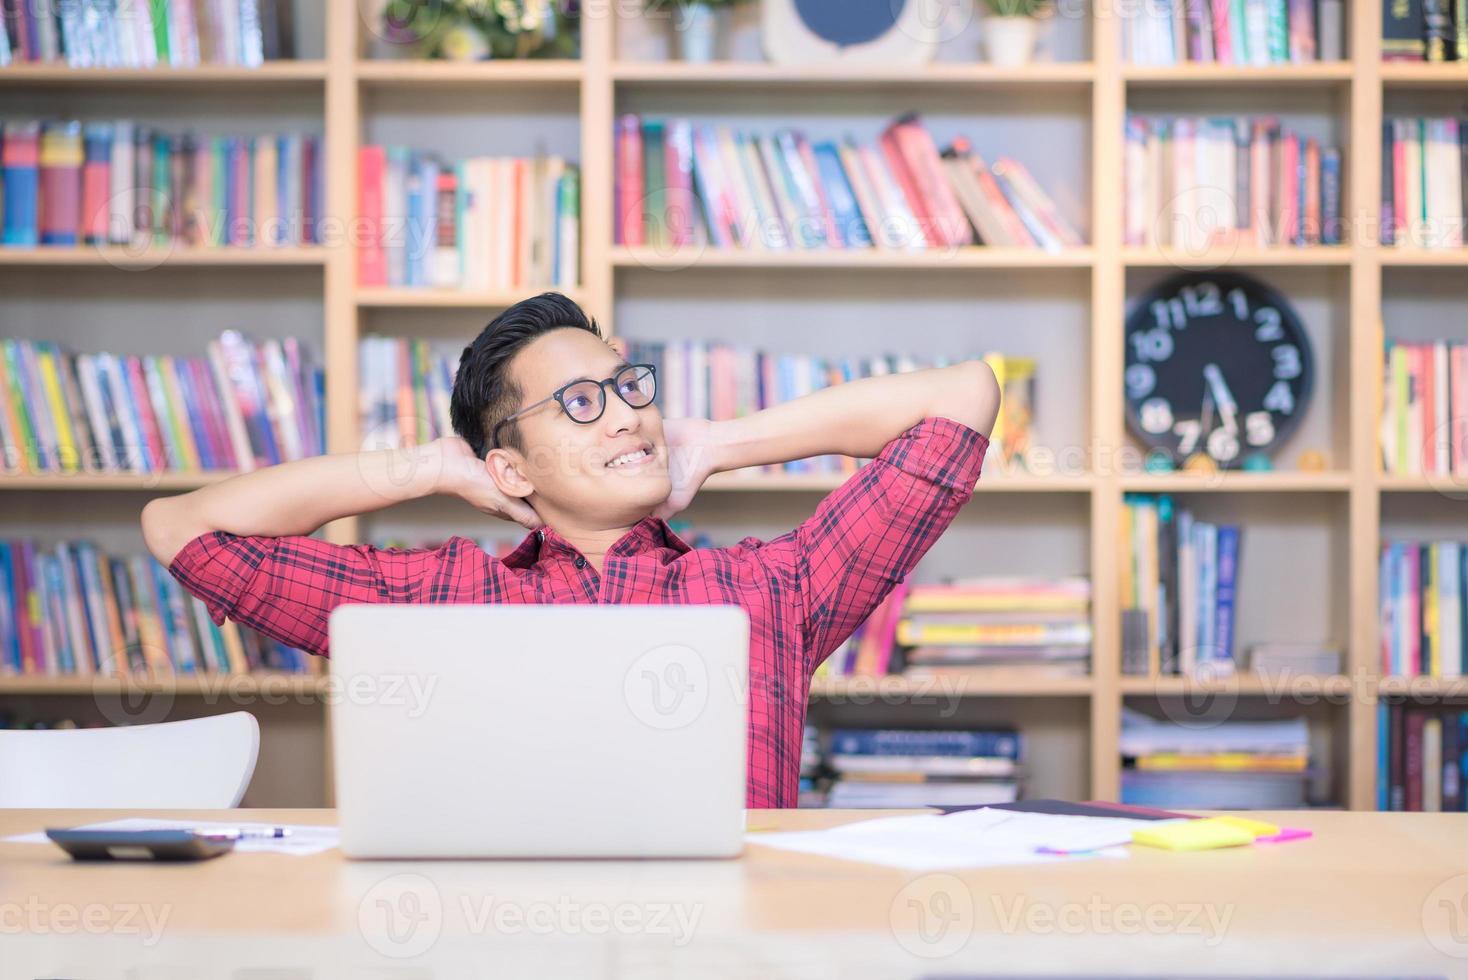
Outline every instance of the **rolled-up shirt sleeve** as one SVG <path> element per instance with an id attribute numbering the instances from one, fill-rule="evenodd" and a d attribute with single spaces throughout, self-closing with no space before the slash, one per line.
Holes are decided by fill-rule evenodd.
<path id="1" fill-rule="evenodd" d="M 342 546 L 303 536 L 269 537 L 232 535 L 224 532 L 210 532 L 193 539 L 175 556 L 168 569 L 189 593 L 203 601 L 216 625 L 228 618 L 281 642 L 318 655 L 327 655 L 329 613 L 344 603 L 406 603 L 422 601 L 441 566 L 443 549 L 382 549 L 364 545 Z"/>
<path id="2" fill-rule="evenodd" d="M 883 452 L 824 499 L 813 516 L 790 533 L 770 542 L 766 548 L 785 553 L 796 572 L 803 609 L 803 646 L 810 672 L 845 641 L 897 584 L 906 577 L 946 529 L 973 494 L 990 440 L 984 434 L 953 420 L 933 416 L 912 427 L 886 446 Z"/>

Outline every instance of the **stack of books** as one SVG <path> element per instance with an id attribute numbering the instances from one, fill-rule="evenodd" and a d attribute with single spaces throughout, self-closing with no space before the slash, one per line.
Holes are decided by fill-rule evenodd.
<path id="1" fill-rule="evenodd" d="M 1126 120 L 1125 161 L 1124 244 L 1132 246 L 1173 247 L 1196 251 L 1219 245 L 1298 246 L 1341 243 L 1341 155 L 1339 149 L 1283 129 L 1274 118 L 1145 117 L 1130 114 Z"/>
<path id="2" fill-rule="evenodd" d="M 1464 246 L 1465 198 L 1462 185 L 1468 180 L 1468 118 L 1443 117 L 1439 118 L 1399 118 L 1383 120 L 1381 186 L 1381 240 L 1384 245 L 1427 248 Z"/>
<path id="3" fill-rule="evenodd" d="M 1380 438 L 1383 472 L 1396 475 L 1468 477 L 1468 343 L 1440 341 L 1425 343 L 1387 342 L 1384 351 Z"/>
<path id="4" fill-rule="evenodd" d="M 814 676 L 883 676 L 892 673 L 897 625 L 908 586 L 905 580 L 893 588 L 850 637 L 817 668 Z"/>
<path id="5" fill-rule="evenodd" d="M 98 245 L 220 247 L 321 245 L 319 223 L 324 211 L 322 151 L 316 135 L 201 136 L 193 133 L 171 134 L 129 121 L 81 123 L 75 120 L 13 121 L 0 126 L 0 242 L 7 247 Z"/>
<path id="6" fill-rule="evenodd" d="M 453 434 L 449 406 L 461 348 L 436 347 L 421 339 L 367 335 L 359 343 L 359 384 L 358 393 L 362 434 L 369 449 L 396 448 L 424 443 Z"/>
<path id="7" fill-rule="evenodd" d="M 208 64 L 255 67 L 267 60 L 294 58 L 294 0 L 212 0 L 208 2 L 167 2 L 163 0 L 43 2 L 5 2 L 0 12 L 0 67 L 13 62 L 63 62 L 71 68 L 120 68 L 185 67 Z"/>
<path id="8" fill-rule="evenodd" d="M 1398 540 L 1384 542 L 1380 552 L 1379 577 L 1381 668 L 1385 675 L 1456 677 L 1464 675 L 1468 627 L 1468 544 L 1450 540 L 1434 541 Z"/>
<path id="9" fill-rule="evenodd" d="M 1092 631 L 1090 620 L 1090 582 L 1082 577 L 1055 580 L 989 577 L 959 580 L 951 584 L 915 586 L 906 594 L 896 632 L 896 641 L 904 648 L 905 676 L 926 677 L 938 674 L 963 674 L 985 679 L 1085 676 L 1089 671 Z"/>
<path id="10" fill-rule="evenodd" d="M 631 363 L 652 363 L 658 370 L 658 403 L 666 417 L 725 420 L 747 415 L 846 381 L 943 366 L 951 362 L 946 358 L 930 359 L 908 354 L 861 357 L 823 358 L 802 354 L 778 354 L 740 345 L 695 340 L 630 341 L 627 349 Z M 1037 373 L 1035 360 L 990 353 L 983 358 L 993 368 L 1004 392 L 1004 410 L 994 429 L 986 457 L 1023 466 L 1030 450 L 1034 416 L 1034 391 Z M 854 472 L 856 461 L 841 457 L 824 457 L 785 463 L 782 470 L 793 473 Z"/>
<path id="11" fill-rule="evenodd" d="M 1343 59 L 1347 0 L 1155 0 L 1132 7 L 1126 18 L 1123 39 L 1126 59 L 1135 64 L 1171 66 L 1182 62 L 1262 66 Z"/>
<path id="12" fill-rule="evenodd" d="M 22 539 L 0 541 L 0 674 L 65 676 L 74 675 L 237 673 L 264 670 L 303 672 L 312 669 L 305 653 L 284 646 L 227 620 L 223 627 L 214 625 L 202 601 L 187 594 L 161 564 L 149 556 L 112 557 L 89 541 L 61 542 L 48 546 Z"/>
<path id="13" fill-rule="evenodd" d="M 1468 811 L 1468 711 L 1459 707 L 1405 703 L 1398 699 L 1383 699 L 1378 705 L 1377 807 L 1384 811 Z"/>
<path id="14" fill-rule="evenodd" d="M 618 120 L 616 148 L 616 243 L 629 246 L 654 245 L 664 248 L 701 245 L 779 251 L 805 249 L 939 249 L 976 245 L 1041 248 L 1051 252 L 1084 244 L 1079 232 L 1018 160 L 1001 156 L 990 165 L 962 138 L 941 151 L 917 115 L 909 113 L 890 124 L 873 147 L 851 139 L 814 141 L 797 129 L 782 129 L 772 134 L 736 132 L 727 127 L 625 115 Z"/>
<path id="15" fill-rule="evenodd" d="M 1234 637 L 1241 531 L 1238 525 L 1221 525 L 1195 520 L 1189 510 L 1175 508 L 1171 497 L 1129 494 L 1124 497 L 1120 536 L 1123 644 L 1122 657 L 1124 674 L 1174 674 L 1209 677 L 1231 674 L 1235 666 Z"/>
<path id="16" fill-rule="evenodd" d="M 1123 708 L 1120 742 L 1122 761 L 1121 803 L 1167 809 L 1186 807 L 1226 809 L 1292 809 L 1306 806 L 1310 780 L 1308 727 L 1303 717 L 1273 721 L 1224 720 L 1212 725 L 1188 724 L 1154 718 L 1135 709 Z"/>
<path id="17" fill-rule="evenodd" d="M 360 148 L 358 159 L 358 216 L 361 229 L 357 276 L 361 286 L 420 287 L 469 290 L 515 290 L 533 287 L 576 288 L 580 277 L 580 172 L 576 166 L 555 155 L 526 158 L 473 158 L 454 164 L 402 146 L 367 145 Z"/>
<path id="18" fill-rule="evenodd" d="M 1447 0 L 1390 0 L 1381 4 L 1382 14 L 1381 48 L 1383 60 L 1390 61 L 1396 60 L 1440 62 L 1452 60 L 1468 60 L 1468 9 L 1460 3 Z"/>
<path id="19" fill-rule="evenodd" d="M 1022 737 L 1012 729 L 952 731 L 883 729 L 836 729 L 831 732 L 826 764 L 835 776 L 825 801 L 832 808 L 905 808 L 929 806 L 974 806 L 1013 802 L 1018 798 Z"/>
<path id="20" fill-rule="evenodd" d="M 246 470 L 321 454 L 325 450 L 324 372 L 296 340 L 253 342 L 230 329 L 209 344 L 207 357 L 73 354 L 48 341 L 0 340 L 0 457 L 5 473 L 142 473 Z"/>

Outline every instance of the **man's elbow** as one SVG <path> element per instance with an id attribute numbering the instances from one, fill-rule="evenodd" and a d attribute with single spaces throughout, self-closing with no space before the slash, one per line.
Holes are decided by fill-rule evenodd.
<path id="1" fill-rule="evenodd" d="M 1000 387 L 992 367 L 982 360 L 974 359 L 955 365 L 959 380 L 953 396 L 952 409 L 943 413 L 988 437 L 992 432 L 1000 406 Z"/>
<path id="2" fill-rule="evenodd" d="M 166 567 L 171 565 L 173 559 L 192 536 L 183 528 L 175 498 L 161 497 L 149 501 L 142 510 L 140 521 L 145 544 L 152 555 Z"/>

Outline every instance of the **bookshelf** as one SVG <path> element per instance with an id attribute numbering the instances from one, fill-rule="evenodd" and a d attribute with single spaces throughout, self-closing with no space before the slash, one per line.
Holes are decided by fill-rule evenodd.
<path id="1" fill-rule="evenodd" d="M 1222 695 L 1253 711 L 1302 704 L 1327 747 L 1334 803 L 1359 810 L 1375 806 L 1377 692 L 1468 699 L 1468 680 L 1381 678 L 1377 663 L 1377 550 L 1384 531 L 1461 526 L 1468 486 L 1378 473 L 1375 442 L 1380 320 L 1416 316 L 1421 282 L 1459 303 L 1467 298 L 1450 270 L 1468 265 L 1468 252 L 1381 248 L 1373 244 L 1384 102 L 1408 106 L 1468 93 L 1465 66 L 1380 63 L 1378 3 L 1351 4 L 1350 61 L 1292 66 L 1133 66 L 1122 63 L 1120 25 L 1105 4 L 1070 30 L 1054 61 L 1009 70 L 949 56 L 920 71 L 768 66 L 745 46 L 735 60 L 693 66 L 643 56 L 617 33 L 647 29 L 614 16 L 585 18 L 580 62 L 424 63 L 367 60 L 367 36 L 355 0 L 326 0 L 315 57 L 254 70 L 79 71 L 30 65 L 0 69 L 0 107 L 12 108 L 31 91 L 46 92 L 46 109 L 105 91 L 109 113 L 146 112 L 177 94 L 191 111 L 284 99 L 293 118 L 304 110 L 325 136 L 329 215 L 352 215 L 357 147 L 374 139 L 425 142 L 434 122 L 468 121 L 438 141 L 452 150 L 520 152 L 545 141 L 582 163 L 583 282 L 573 295 L 614 332 L 656 340 L 697 312 L 731 340 L 835 353 L 849 343 L 881 348 L 880 316 L 859 317 L 845 334 L 812 317 L 779 319 L 781 304 L 846 313 L 920 293 L 918 313 L 935 324 L 911 342 L 954 354 L 999 345 L 1004 322 L 1044 323 L 1033 341 L 1046 359 L 1045 441 L 1081 447 L 1084 462 L 1033 475 L 988 468 L 973 502 L 929 558 L 942 573 L 1007 570 L 1089 575 L 1093 584 L 1093 676 L 977 684 L 960 679 L 822 678 L 811 692 L 813 717 L 834 724 L 906 725 L 1016 722 L 1027 732 L 1031 793 L 1115 799 L 1120 790 L 1119 713 L 1125 701 Z M 767 119 L 782 113 L 882 122 L 892 104 L 958 116 L 1036 110 L 1081 148 L 1073 176 L 1090 245 L 1058 254 L 982 247 L 923 254 L 678 252 L 612 245 L 613 121 L 620 111 Z M 1122 420 L 1122 330 L 1126 306 L 1143 285 L 1173 269 L 1243 267 L 1311 297 L 1306 311 L 1331 359 L 1312 411 L 1319 424 L 1292 439 L 1277 473 L 1149 474 L 1117 463 L 1133 445 Z M 1184 494 L 1191 504 L 1267 528 L 1299 524 L 1308 544 L 1299 556 L 1257 534 L 1259 561 L 1281 560 L 1269 583 L 1304 577 L 1313 624 L 1347 652 L 1343 675 L 1282 681 L 1248 675 L 1214 682 L 1121 675 L 1117 532 L 1124 492 Z M 1306 113 L 1322 119 L 1344 150 L 1347 245 L 1269 250 L 1239 248 L 1195 253 L 1122 247 L 1123 118 L 1128 111 Z M 467 337 L 518 295 L 356 287 L 354 251 L 341 241 L 320 248 L 249 251 L 0 250 L 0 316 L 14 301 L 4 286 L 45 271 L 54 293 L 94 277 L 106 292 L 129 270 L 143 270 L 160 306 L 189 302 L 185 285 L 202 274 L 243 294 L 284 281 L 300 313 L 321 326 L 296 332 L 320 346 L 327 370 L 329 448 L 347 452 L 357 447 L 357 338 L 369 332 Z M 0 478 L 7 500 L 0 533 L 18 535 L 40 514 L 73 537 L 92 524 L 140 549 L 135 515 L 151 493 L 193 489 L 217 474 Z M 283 679 L 289 703 L 260 708 L 267 732 L 255 800 L 311 806 L 330 801 L 324 678 Z M 839 477 L 721 475 L 695 503 L 695 523 L 721 533 L 777 534 L 804 517 Z M 0 700 L 53 698 L 59 712 L 129 692 L 165 697 L 182 714 L 228 708 L 208 679 L 149 682 L 0 678 Z M 386 530 L 424 534 L 483 527 L 474 511 L 451 502 L 422 502 L 327 527 L 329 539 L 349 543 Z M 1293 452 L 1321 447 L 1331 460 L 1324 473 L 1291 470 Z M 277 678 L 241 678 L 239 704 L 260 704 Z M 1268 636 L 1291 612 L 1273 608 L 1240 631 Z M 1024 158 L 1049 145 L 1019 130 L 1014 151 Z M 492 123 L 531 119 L 523 139 Z M 218 323 L 210 319 L 187 339 L 201 345 Z M 31 316 L 20 327 L 44 334 L 44 320 Z"/>

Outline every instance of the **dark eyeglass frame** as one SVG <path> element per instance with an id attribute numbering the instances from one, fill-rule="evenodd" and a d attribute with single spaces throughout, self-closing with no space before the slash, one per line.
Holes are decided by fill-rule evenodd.
<path id="1" fill-rule="evenodd" d="M 576 424 L 587 425 L 595 423 L 604 415 L 607 403 L 606 386 L 611 385 L 619 398 L 626 404 L 635 409 L 645 408 L 654 402 L 657 392 L 656 366 L 650 364 L 629 364 L 623 366 L 611 377 L 598 381 L 583 378 L 572 381 L 558 389 L 545 398 L 523 408 L 499 422 L 492 431 L 490 448 L 499 448 L 498 432 L 506 425 L 551 401 L 555 401 L 567 417 Z M 567 391 L 578 386 L 595 383 L 600 397 L 600 406 L 595 416 L 585 420 L 575 418 L 565 404 L 564 397 Z M 629 371 L 645 371 L 652 382 L 652 389 L 645 404 L 635 406 L 619 389 L 616 382 Z M 645 376 L 639 373 L 636 378 L 640 382 Z"/>

